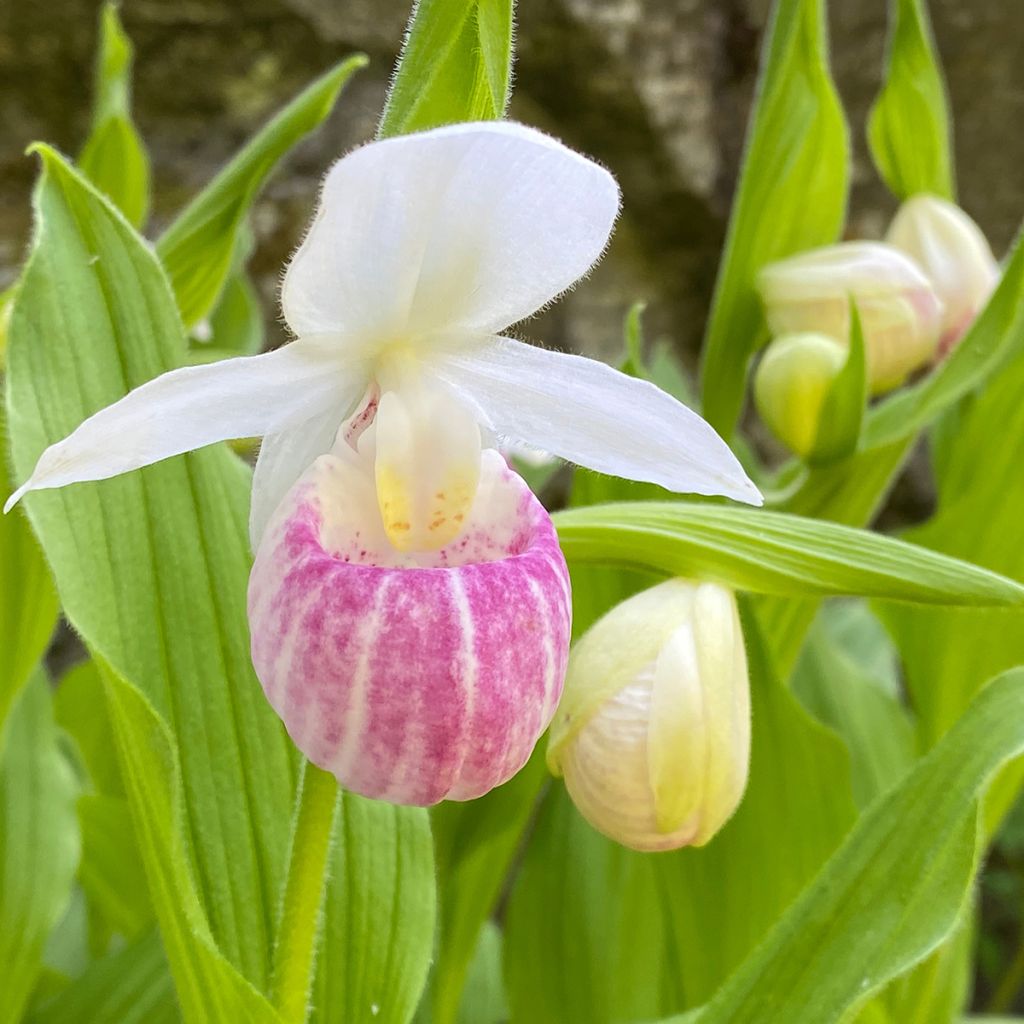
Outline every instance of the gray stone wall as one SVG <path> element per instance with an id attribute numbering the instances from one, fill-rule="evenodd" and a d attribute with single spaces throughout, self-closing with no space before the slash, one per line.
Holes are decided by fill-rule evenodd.
<path id="1" fill-rule="evenodd" d="M 520 0 L 515 116 L 543 126 L 606 163 L 623 184 L 626 209 L 610 254 L 594 276 L 554 309 L 522 329 L 525 335 L 606 356 L 618 352 L 622 312 L 637 296 L 649 300 L 648 332 L 672 340 L 692 363 L 702 331 L 736 174 L 767 8 L 767 0 Z M 407 14 L 408 0 L 125 0 L 122 16 L 137 48 L 136 117 L 153 153 L 158 199 L 152 228 L 168 217 L 268 115 L 330 63 L 357 48 L 369 53 L 372 65 L 354 79 L 327 126 L 295 153 L 261 198 L 255 216 L 259 245 L 253 266 L 272 321 L 279 268 L 303 230 L 321 173 L 345 148 L 371 136 Z M 962 202 L 987 231 L 998 253 L 1007 247 L 1024 210 L 1024 9 L 1019 0 L 932 0 L 932 12 L 953 100 Z M 33 161 L 22 154 L 28 142 L 41 137 L 75 153 L 87 129 L 96 0 L 4 0 L 0 13 L 0 286 L 12 279 L 27 242 Z M 831 16 L 836 75 L 851 116 L 857 151 L 850 227 L 858 234 L 879 235 L 893 206 L 865 157 L 863 120 L 878 83 L 885 32 L 885 0 L 833 0 Z"/>

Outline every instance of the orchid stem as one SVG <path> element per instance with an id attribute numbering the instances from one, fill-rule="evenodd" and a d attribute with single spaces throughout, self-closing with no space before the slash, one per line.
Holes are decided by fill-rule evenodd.
<path id="1" fill-rule="evenodd" d="M 301 780 L 293 829 L 287 874 L 274 953 L 272 984 L 272 1001 L 285 1024 L 304 1024 L 307 1018 L 326 883 L 326 869 L 338 800 L 338 784 L 333 776 L 306 761 Z"/>

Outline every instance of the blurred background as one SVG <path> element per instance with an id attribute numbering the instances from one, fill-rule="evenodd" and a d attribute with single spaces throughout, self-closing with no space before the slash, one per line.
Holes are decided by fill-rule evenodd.
<path id="1" fill-rule="evenodd" d="M 671 339 L 694 365 L 733 191 L 768 0 L 519 0 L 518 57 L 513 116 L 544 127 L 605 163 L 619 178 L 625 195 L 624 216 L 609 255 L 592 279 L 527 331 L 547 343 L 613 358 L 621 349 L 621 317 L 633 299 L 648 299 L 647 335 Z M 326 126 L 302 146 L 263 193 L 255 217 L 258 247 L 252 268 L 273 323 L 280 267 L 299 239 L 324 169 L 346 149 L 372 136 L 410 5 L 405 0 L 124 0 L 122 18 L 136 48 L 135 118 L 152 152 L 155 175 L 155 225 L 177 209 L 268 116 L 332 62 L 354 49 L 368 53 L 372 64 L 354 78 Z M 98 3 L 94 0 L 49 0 L 45 3 L 5 1 L 0 12 L 0 288 L 11 282 L 26 245 L 30 225 L 29 193 L 36 166 L 23 149 L 42 138 L 75 155 L 87 131 Z M 961 201 L 1002 255 L 1024 211 L 1024 27 L 1019 0 L 931 0 L 933 21 L 952 96 Z M 880 236 L 895 205 L 868 163 L 862 125 L 879 81 L 886 27 L 886 0 L 844 0 L 831 6 L 835 75 L 850 116 L 857 150 L 850 231 L 857 236 Z"/>
<path id="2" fill-rule="evenodd" d="M 519 0 L 518 60 L 513 116 L 545 128 L 609 166 L 624 189 L 624 214 L 608 256 L 591 279 L 522 331 L 532 339 L 614 360 L 622 350 L 622 318 L 632 301 L 645 298 L 647 338 L 668 341 L 694 370 L 733 192 L 768 6 L 767 0 Z M 409 0 L 124 0 L 121 17 L 136 48 L 134 116 L 153 156 L 155 203 L 150 237 L 274 111 L 339 58 L 357 49 L 368 53 L 372 64 L 353 79 L 326 125 L 296 151 L 263 192 L 253 216 L 257 245 L 251 266 L 275 343 L 283 339 L 275 301 L 280 269 L 299 239 L 315 200 L 318 181 L 330 163 L 350 147 L 372 136 L 408 13 Z M 98 4 L 95 0 L 2 1 L 0 15 L 0 289 L 13 281 L 28 242 L 34 161 L 23 154 L 28 143 L 42 138 L 77 154 L 88 128 Z M 982 227 L 1001 257 L 1024 214 L 1024 21 L 1020 0 L 931 0 L 931 13 L 951 93 L 961 203 Z M 830 4 L 834 71 L 852 123 L 855 155 L 850 235 L 880 237 L 896 205 L 870 167 L 863 138 L 866 112 L 878 88 L 886 30 L 886 0 L 844 0 Z M 1018 810 L 1009 821 L 984 878 L 977 1005 L 1008 1009 L 1024 983 L 1024 815 Z M 918 456 L 895 491 L 884 520 L 889 526 L 918 518 L 928 510 L 931 496 L 925 462 Z"/>

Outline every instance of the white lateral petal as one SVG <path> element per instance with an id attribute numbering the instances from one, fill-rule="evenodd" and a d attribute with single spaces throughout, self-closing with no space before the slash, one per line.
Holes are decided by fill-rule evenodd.
<path id="1" fill-rule="evenodd" d="M 355 341 L 417 336 L 445 329 L 491 334 L 537 311 L 586 273 L 603 252 L 619 207 L 619 191 L 613 177 L 603 168 L 538 131 L 507 121 L 457 125 L 371 143 L 347 155 L 328 173 L 312 228 L 287 269 L 282 292 L 283 313 L 294 333 L 341 332 Z"/>
<path id="2" fill-rule="evenodd" d="M 475 347 L 447 354 L 435 362 L 435 372 L 476 404 L 494 431 L 510 439 L 547 450 L 567 460 L 607 474 L 658 484 L 673 491 L 726 496 L 759 506 L 762 497 L 724 441 L 701 417 L 649 382 L 627 376 L 596 360 L 542 349 L 505 338 L 493 338 Z"/>
<path id="3" fill-rule="evenodd" d="M 276 433 L 288 424 L 308 419 L 310 409 L 320 409 L 332 401 L 340 401 L 348 391 L 349 376 L 338 356 L 322 343 L 301 340 L 266 354 L 177 369 L 145 383 L 120 400 L 90 416 L 67 437 L 44 450 L 29 480 L 11 496 L 5 507 L 5 513 L 29 490 L 58 487 L 77 482 L 105 479 L 222 440 Z"/>
<path id="4" fill-rule="evenodd" d="M 256 551 L 269 520 L 286 494 L 315 459 L 331 450 L 338 430 L 359 395 L 358 386 L 351 386 L 346 396 L 339 402 L 331 401 L 317 414 L 305 422 L 292 425 L 278 433 L 266 435 L 263 439 L 255 467 L 252 487 L 249 526 L 252 551 Z"/>

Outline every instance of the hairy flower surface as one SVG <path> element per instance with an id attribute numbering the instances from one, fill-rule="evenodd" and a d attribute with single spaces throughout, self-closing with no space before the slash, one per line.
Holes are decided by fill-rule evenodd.
<path id="1" fill-rule="evenodd" d="M 501 332 L 541 308 L 587 273 L 606 246 L 620 204 L 617 184 L 607 171 L 539 132 L 508 122 L 453 126 L 367 145 L 342 158 L 328 174 L 313 224 L 287 270 L 282 289 L 283 315 L 298 340 L 267 354 L 175 370 L 143 385 L 43 452 L 29 481 L 12 496 L 7 507 L 29 490 L 109 477 L 219 440 L 263 436 L 253 482 L 250 530 L 256 557 L 248 591 L 253 661 L 264 690 L 300 749 L 352 790 L 402 804 L 477 797 L 517 772 L 552 717 L 563 683 L 570 630 L 569 581 L 553 526 L 545 511 L 496 450 L 500 442 L 540 449 L 603 472 L 760 504 L 760 496 L 724 442 L 700 417 L 654 386 L 589 359 L 542 350 L 502 336 Z"/>
<path id="2" fill-rule="evenodd" d="M 106 478 L 216 441 L 251 436 L 264 437 L 254 479 L 251 524 L 254 548 L 280 499 L 317 456 L 330 450 L 340 426 L 370 390 L 377 390 L 382 433 L 378 471 L 381 504 L 391 501 L 397 513 L 388 533 L 398 546 L 415 546 L 437 518 L 417 494 L 423 474 L 465 482 L 448 497 L 445 520 L 465 512 L 472 495 L 472 423 L 483 429 L 485 443 L 508 438 L 605 473 L 658 483 L 674 491 L 719 494 L 758 504 L 761 498 L 724 442 L 700 417 L 648 382 L 628 377 L 595 360 L 536 348 L 501 336 L 501 332 L 543 307 L 589 271 L 606 246 L 619 206 L 618 187 L 609 172 L 537 131 L 509 122 L 458 125 L 367 144 L 340 160 L 328 174 L 311 229 L 288 268 L 281 293 L 284 317 L 298 340 L 269 353 L 170 371 L 96 414 L 42 455 L 31 477 L 8 501 L 8 508 L 28 490 Z M 449 541 L 449 531 L 435 528 L 434 547 Z M 404 529 L 403 502 L 415 519 Z M 431 460 L 425 467 L 414 447 Z"/>

